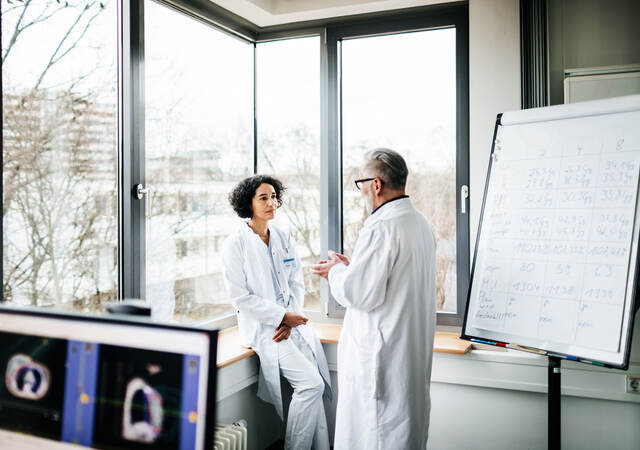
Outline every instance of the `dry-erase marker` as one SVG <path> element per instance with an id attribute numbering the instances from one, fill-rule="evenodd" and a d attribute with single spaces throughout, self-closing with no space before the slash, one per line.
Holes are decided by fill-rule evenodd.
<path id="1" fill-rule="evenodd" d="M 507 345 L 506 343 L 498 342 L 487 341 L 473 338 L 469 339 L 473 342 L 474 342 L 491 345 L 503 347 L 506 347 Z"/>
<path id="2" fill-rule="evenodd" d="M 541 355 L 546 355 L 547 353 L 546 351 L 529 347 L 522 346 L 517 344 L 509 344 L 508 347 L 513 349 L 534 353 Z"/>
<path id="3" fill-rule="evenodd" d="M 554 357 L 571 360 L 576 361 L 578 361 L 578 358 L 574 356 L 564 355 L 559 354 L 547 353 L 548 356 Z"/>
<path id="4" fill-rule="evenodd" d="M 481 340 L 479 339 L 471 338 L 470 340 L 473 342 L 485 344 L 491 345 L 495 345 L 495 343 L 493 342 Z"/>
<path id="5" fill-rule="evenodd" d="M 584 359 L 580 359 L 579 361 L 584 363 L 588 363 L 594 365 L 602 367 L 604 367 L 604 364 L 599 362 Z"/>

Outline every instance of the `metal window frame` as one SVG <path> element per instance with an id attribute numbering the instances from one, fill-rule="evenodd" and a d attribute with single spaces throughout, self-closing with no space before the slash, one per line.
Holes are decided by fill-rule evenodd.
<path id="1" fill-rule="evenodd" d="M 144 18 L 145 0 L 118 0 L 118 7 L 118 237 L 118 299 L 135 298 L 145 299 L 146 295 L 146 241 L 145 202 L 136 197 L 136 187 L 139 183 L 146 187 L 145 164 L 145 82 L 144 73 L 145 45 Z M 248 28 L 248 22 L 236 16 L 227 16 L 227 11 L 206 0 L 173 1 L 169 0 L 151 0 L 174 10 L 177 14 L 181 14 L 240 40 L 255 45 L 255 33 Z M 229 316 L 215 318 L 216 323 L 228 324 Z M 256 142 L 254 138 L 254 160 Z"/>
<path id="2" fill-rule="evenodd" d="M 328 240 L 330 248 L 343 248 L 342 233 L 342 144 L 340 62 L 340 42 L 345 39 L 447 27 L 455 27 L 456 35 L 456 192 L 460 192 L 463 185 L 469 186 L 469 120 L 468 57 L 468 9 L 465 4 L 446 7 L 430 8 L 419 14 L 395 15 L 391 17 L 379 17 L 351 22 L 327 28 L 327 38 L 328 56 L 332 59 L 328 73 L 329 80 L 328 99 L 334 112 L 329 126 L 330 136 L 338 141 L 330 143 L 326 155 L 333 163 L 329 168 L 329 202 L 339 206 L 328 211 L 330 225 Z M 456 194 L 457 308 L 456 313 L 438 312 L 437 325 L 460 326 L 464 315 L 469 278 L 469 213 L 461 214 L 461 198 Z M 344 315 L 344 309 L 337 304 L 334 299 L 330 297 L 328 313 L 329 317 L 340 317 Z"/>
<path id="3" fill-rule="evenodd" d="M 134 190 L 137 184 L 144 184 L 145 163 L 144 158 L 144 146 L 145 142 L 144 125 L 144 0 L 118 0 L 118 46 L 117 50 L 118 82 L 118 242 L 118 298 L 145 298 L 145 239 L 144 202 L 137 199 Z"/>
<path id="4" fill-rule="evenodd" d="M 522 109 L 537 107 L 548 106 L 550 102 L 549 65 L 549 33 L 548 0 L 520 0 L 520 39 L 521 61 L 521 105 Z"/>
<path id="5" fill-rule="evenodd" d="M 254 131 L 257 126 L 255 111 L 255 44 L 262 42 L 320 34 L 321 79 L 321 250 L 324 255 L 329 249 L 342 248 L 342 180 L 340 86 L 340 40 L 351 37 L 378 34 L 396 33 L 447 26 L 456 26 L 457 102 L 457 187 L 469 183 L 468 44 L 468 4 L 464 1 L 447 4 L 372 13 L 261 28 L 207 0 L 154 0 L 239 39 L 254 44 Z M 118 298 L 145 298 L 145 229 L 144 202 L 136 199 L 134 189 L 137 184 L 145 184 L 144 83 L 144 0 L 118 0 L 117 22 L 118 52 Z M 438 325 L 460 325 L 464 311 L 469 270 L 469 217 L 460 213 L 460 197 L 456 196 L 457 222 L 458 308 L 456 314 L 438 313 Z M 330 297 L 327 287 L 323 285 L 323 296 L 329 299 L 326 314 L 330 317 L 342 317 L 341 307 Z M 257 157 L 257 136 L 254 132 L 254 170 Z"/>
<path id="6" fill-rule="evenodd" d="M 466 1 L 452 4 L 403 9 L 294 24 L 275 26 L 257 30 L 256 43 L 317 34 L 321 35 L 321 245 L 322 255 L 330 249 L 342 248 L 342 146 L 340 41 L 348 38 L 397 33 L 454 26 L 456 30 L 456 117 L 457 126 L 456 137 L 456 191 L 460 192 L 461 187 L 469 184 L 469 113 L 468 6 Z M 469 213 L 460 213 L 462 205 L 460 196 L 456 194 L 457 308 L 456 313 L 438 312 L 437 324 L 448 326 L 460 326 L 463 320 L 469 279 L 470 255 Z M 328 300 L 325 315 L 331 318 L 342 318 L 345 310 L 331 296 L 327 286 L 323 282 L 321 295 Z"/>

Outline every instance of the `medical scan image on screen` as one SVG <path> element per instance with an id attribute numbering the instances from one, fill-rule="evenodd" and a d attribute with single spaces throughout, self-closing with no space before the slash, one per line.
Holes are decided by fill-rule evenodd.
<path id="1" fill-rule="evenodd" d="M 0 368 L 4 379 L 0 386 L 0 428 L 11 429 L 53 439 L 60 439 L 65 377 L 65 366 L 67 350 L 67 341 L 62 339 L 54 339 L 10 333 L 0 333 Z"/>
<path id="2" fill-rule="evenodd" d="M 95 414 L 93 445 L 99 448 L 147 448 L 160 449 L 177 448 L 180 436 L 183 372 L 183 355 L 156 351 L 129 348 L 125 350 L 121 347 L 101 344 L 98 368 L 97 398 Z"/>

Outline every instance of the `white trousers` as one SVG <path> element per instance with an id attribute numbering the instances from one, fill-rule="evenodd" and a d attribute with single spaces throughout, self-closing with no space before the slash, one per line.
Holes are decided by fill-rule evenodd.
<path id="1" fill-rule="evenodd" d="M 311 363 L 298 348 L 290 338 L 278 343 L 278 352 L 280 372 L 288 381 L 293 389 L 293 393 L 288 412 L 285 440 L 285 450 L 307 450 L 313 448 L 317 450 L 329 450 L 330 446 L 329 442 L 328 431 L 322 396 L 324 391 L 324 383 L 316 364 Z"/>

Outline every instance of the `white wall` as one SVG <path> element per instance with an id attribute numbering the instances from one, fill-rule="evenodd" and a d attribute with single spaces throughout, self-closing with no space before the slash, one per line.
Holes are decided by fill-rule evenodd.
<path id="1" fill-rule="evenodd" d="M 547 449 L 547 394 L 439 383 L 433 383 L 431 388 L 432 408 L 428 448 L 441 450 L 450 449 L 490 449 L 494 450 L 531 449 Z M 564 396 L 562 400 L 562 449 L 567 450 L 613 449 L 628 450 L 640 448 L 640 404 Z"/>
<path id="2" fill-rule="evenodd" d="M 482 204 L 492 138 L 497 113 L 520 109 L 520 53 L 519 0 L 469 0 L 469 59 L 470 159 L 470 240 L 472 257 L 475 245 L 475 241 Z"/>

